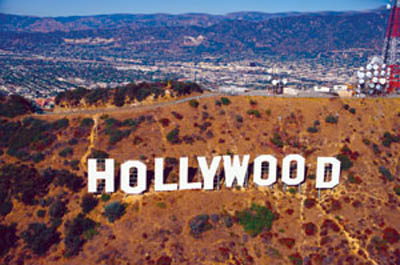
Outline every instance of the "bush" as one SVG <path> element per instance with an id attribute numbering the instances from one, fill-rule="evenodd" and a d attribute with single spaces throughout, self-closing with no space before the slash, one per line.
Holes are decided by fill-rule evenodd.
<path id="1" fill-rule="evenodd" d="M 90 219 L 83 216 L 83 214 L 80 214 L 71 221 L 67 221 L 65 225 L 65 235 L 64 242 L 66 250 L 65 255 L 67 257 L 75 256 L 79 253 L 82 247 L 88 239 L 90 239 L 93 235 L 99 233 L 95 230 L 97 223 Z M 89 234 L 92 236 L 85 236 Z"/>
<path id="2" fill-rule="evenodd" d="M 236 115 L 236 121 L 239 123 L 243 123 L 243 117 L 240 115 Z"/>
<path id="3" fill-rule="evenodd" d="M 391 182 L 395 180 L 395 178 L 392 174 L 386 167 L 382 166 L 380 168 L 379 166 L 379 171 L 387 180 Z"/>
<path id="4" fill-rule="evenodd" d="M 99 150 L 93 149 L 90 155 L 89 154 L 89 158 L 98 159 L 105 159 L 109 158 L 109 154 L 103 151 Z"/>
<path id="5" fill-rule="evenodd" d="M 338 122 L 338 117 L 332 116 L 334 115 L 330 115 L 326 117 L 326 123 L 337 124 Z"/>
<path id="6" fill-rule="evenodd" d="M 230 99 L 225 97 L 222 97 L 221 99 L 221 103 L 224 105 L 230 105 L 231 103 Z"/>
<path id="7" fill-rule="evenodd" d="M 9 226 L 1 224 L 0 225 L 0 247 L 1 245 L 0 252 L 0 257 L 5 256 L 3 255 L 7 254 L 10 249 L 15 247 L 18 240 L 18 236 L 16 234 L 16 224 L 13 224 Z"/>
<path id="8" fill-rule="evenodd" d="M 56 200 L 50 205 L 49 210 L 49 216 L 54 219 L 61 218 L 63 217 L 66 212 L 67 209 L 65 203 L 59 200 Z"/>
<path id="9" fill-rule="evenodd" d="M 261 113 L 257 110 L 248 110 L 247 113 L 248 115 L 257 117 L 258 118 L 262 117 L 261 116 Z"/>
<path id="10" fill-rule="evenodd" d="M 45 155 L 44 157 L 43 153 L 39 152 L 37 152 L 33 155 L 32 156 L 32 160 L 34 163 L 38 163 L 44 160 L 45 159 Z"/>
<path id="11" fill-rule="evenodd" d="M 92 127 L 94 124 L 94 120 L 91 118 L 86 118 L 82 120 L 80 124 L 80 127 Z"/>
<path id="12" fill-rule="evenodd" d="M 344 170 L 349 170 L 352 166 L 353 168 L 353 163 L 349 158 L 347 155 L 343 154 L 340 154 L 335 157 L 341 162 L 341 168 Z"/>
<path id="13" fill-rule="evenodd" d="M 51 177 L 55 178 L 55 183 L 53 183 L 57 186 L 61 186 L 66 187 L 72 191 L 76 192 L 80 190 L 83 186 L 83 179 L 72 173 L 66 170 L 54 170 L 50 168 L 49 168 L 44 171 L 43 175 L 46 179 L 46 177 Z"/>
<path id="14" fill-rule="evenodd" d="M 98 203 L 98 199 L 94 197 L 94 196 L 90 194 L 86 194 L 82 199 L 81 206 L 83 213 L 88 213 L 96 207 Z"/>
<path id="15" fill-rule="evenodd" d="M 394 188 L 394 193 L 395 191 L 396 195 L 400 196 L 400 186 L 398 185 Z"/>
<path id="16" fill-rule="evenodd" d="M 310 133 L 317 133 L 318 132 L 318 128 L 314 127 L 310 127 L 306 130 Z"/>
<path id="17" fill-rule="evenodd" d="M 215 104 L 217 105 L 215 106 L 221 106 L 222 104 L 223 103 L 219 100 L 216 100 Z"/>
<path id="18" fill-rule="evenodd" d="M 37 211 L 36 214 L 38 217 L 43 218 L 45 217 L 46 213 L 46 211 L 42 209 L 41 209 Z"/>
<path id="19" fill-rule="evenodd" d="M 354 108 L 352 108 L 348 111 L 352 114 L 356 114 L 356 109 Z"/>
<path id="20" fill-rule="evenodd" d="M 100 198 L 102 200 L 100 201 L 106 202 L 110 200 L 111 196 L 108 194 L 102 194 Z"/>
<path id="21" fill-rule="evenodd" d="M 22 232 L 21 236 L 25 242 L 27 247 L 31 249 L 34 253 L 41 256 L 45 254 L 51 246 L 59 242 L 60 238 L 60 233 L 58 233 L 54 227 L 48 227 L 43 223 L 33 223 L 29 225 L 28 229 Z"/>
<path id="22" fill-rule="evenodd" d="M 13 205 L 11 201 L 6 201 L 4 202 L 0 202 L 0 215 L 2 216 L 6 216 L 12 211 L 13 207 Z"/>
<path id="23" fill-rule="evenodd" d="M 177 144 L 180 143 L 179 134 L 179 130 L 180 129 L 176 128 L 174 129 L 167 134 L 167 137 L 166 137 L 169 142 L 173 144 Z"/>
<path id="24" fill-rule="evenodd" d="M 283 148 L 284 144 L 281 137 L 278 133 L 275 133 L 273 138 L 271 138 L 271 142 L 276 146 L 280 148 Z"/>
<path id="25" fill-rule="evenodd" d="M 270 116 L 271 114 L 271 110 L 269 109 L 268 108 L 265 112 L 267 116 Z"/>
<path id="26" fill-rule="evenodd" d="M 70 147 L 66 147 L 66 148 L 59 152 L 59 154 L 60 156 L 65 158 L 69 156 L 72 156 L 73 154 L 73 149 Z"/>
<path id="27" fill-rule="evenodd" d="M 257 101 L 250 99 L 249 104 L 252 106 L 256 106 L 257 105 Z"/>
<path id="28" fill-rule="evenodd" d="M 209 215 L 203 214 L 205 215 L 199 215 L 193 218 L 189 221 L 190 231 L 191 229 L 191 235 L 197 238 L 203 233 L 213 228 L 209 221 Z"/>
<path id="29" fill-rule="evenodd" d="M 382 143 L 385 147 L 389 147 L 390 148 L 392 143 L 399 143 L 400 141 L 400 137 L 398 136 L 394 136 L 390 133 L 389 132 L 385 132 L 383 138 Z"/>
<path id="30" fill-rule="evenodd" d="M 116 201 L 114 202 L 112 202 L 105 206 L 104 211 L 104 215 L 108 218 L 109 222 L 113 223 L 113 222 L 117 220 L 125 214 L 125 205 L 122 204 Z"/>
<path id="31" fill-rule="evenodd" d="M 267 207 L 254 204 L 250 208 L 236 213 L 236 217 L 238 218 L 239 222 L 247 233 L 254 237 L 256 236 L 265 230 L 270 230 L 274 219 L 274 215 Z"/>
<path id="32" fill-rule="evenodd" d="M 199 102 L 197 100 L 193 99 L 189 101 L 189 105 L 194 108 L 198 108 L 199 104 Z"/>

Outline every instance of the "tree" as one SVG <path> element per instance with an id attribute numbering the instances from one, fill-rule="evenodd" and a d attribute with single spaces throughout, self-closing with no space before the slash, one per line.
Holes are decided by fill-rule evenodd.
<path id="1" fill-rule="evenodd" d="M 52 245 L 58 243 L 60 239 L 60 234 L 56 231 L 55 227 L 48 227 L 43 223 L 31 223 L 28 228 L 28 229 L 22 232 L 21 236 L 24 240 L 28 248 L 29 248 L 36 254 L 41 256 L 45 254 Z"/>
<path id="2" fill-rule="evenodd" d="M 122 204 L 116 201 L 114 201 L 105 206 L 104 210 L 104 214 L 108 219 L 111 223 L 112 223 L 117 220 L 125 214 L 125 205 Z"/>
<path id="3" fill-rule="evenodd" d="M 94 197 L 94 196 L 90 194 L 86 194 L 82 199 L 81 206 L 83 213 L 88 213 L 96 207 L 98 203 L 98 199 Z"/>

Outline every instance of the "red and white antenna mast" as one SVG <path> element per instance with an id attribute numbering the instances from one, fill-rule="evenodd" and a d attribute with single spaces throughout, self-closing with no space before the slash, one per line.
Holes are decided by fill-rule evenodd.
<path id="1" fill-rule="evenodd" d="M 391 69 L 389 78 L 389 82 L 386 93 L 390 93 L 396 91 L 400 91 L 400 0 L 394 0 L 392 6 L 388 5 L 389 9 L 391 6 L 391 11 L 384 44 L 383 51 L 383 63 L 387 65 Z"/>

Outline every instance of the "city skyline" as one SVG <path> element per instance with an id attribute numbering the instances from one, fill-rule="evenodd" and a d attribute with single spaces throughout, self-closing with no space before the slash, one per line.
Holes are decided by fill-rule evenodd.
<path id="1" fill-rule="evenodd" d="M 247 11 L 251 11 L 271 13 L 296 11 L 301 12 L 334 11 L 357 10 L 363 10 L 377 8 L 389 2 L 384 0 L 339 0 L 332 2 L 312 0 L 305 0 L 300 3 L 296 0 L 288 0 L 284 2 L 275 1 L 243 0 L 223 0 L 218 2 L 207 0 L 189 3 L 183 0 L 165 1 L 158 0 L 138 1 L 116 0 L 112 2 L 103 0 L 98 1 L 88 0 L 84 2 L 76 0 L 65 1 L 37 0 L 27 2 L 23 0 L 0 0 L 0 12 L 10 14 L 40 16 L 79 16 L 103 14 L 132 13 L 132 14 L 139 13 L 145 14 L 158 13 L 179 14 L 188 13 L 204 13 L 221 15 L 233 12 Z"/>

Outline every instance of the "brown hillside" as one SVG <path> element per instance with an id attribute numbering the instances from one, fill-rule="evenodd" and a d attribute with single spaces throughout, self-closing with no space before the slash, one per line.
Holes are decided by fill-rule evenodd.
<path id="1" fill-rule="evenodd" d="M 54 141 L 38 140 L 41 144 L 16 148 L 28 153 L 23 160 L 7 153 L 10 144 L 3 144 L 2 166 L 13 163 L 32 165 L 41 174 L 46 168 L 65 169 L 83 179 L 82 185 L 75 189 L 70 184 L 61 185 L 57 178 L 49 185 L 47 194 L 37 194 L 35 198 L 59 200 L 66 204 L 67 211 L 58 220 L 62 222 L 52 231 L 59 234 L 59 244 L 54 244 L 42 255 L 35 254 L 23 238 L 23 232 L 34 222 L 44 223 L 49 227 L 54 223 L 47 212 L 44 218 L 37 216 L 37 210 L 48 211 L 51 206 L 38 203 L 26 204 L 16 195 L 9 195 L 14 209 L 4 217 L 0 217 L 0 224 L 8 226 L 16 222 L 16 235 L 20 237 L 0 259 L 5 264 L 158 264 L 275 264 L 400 264 L 399 222 L 400 168 L 399 159 L 400 141 L 400 99 L 310 99 L 247 97 L 229 97 L 230 104 L 218 98 L 201 98 L 197 107 L 194 102 L 159 107 L 151 110 L 104 113 L 83 116 L 78 113 L 64 117 L 69 121 L 67 126 L 52 126 L 46 137 Z M 82 236 L 85 240 L 80 251 L 66 258 L 66 223 L 76 217 L 82 210 L 79 203 L 87 192 L 86 159 L 96 150 L 104 151 L 119 163 L 129 160 L 142 160 L 152 172 L 155 157 L 176 158 L 189 156 L 191 167 L 197 168 L 194 157 L 233 154 L 251 154 L 251 161 L 260 154 L 273 154 L 281 165 L 284 155 L 301 154 L 306 158 L 308 178 L 299 193 L 296 188 L 285 191 L 280 181 L 272 188 L 256 188 L 250 180 L 248 188 L 223 189 L 219 191 L 180 191 L 168 193 L 155 193 L 151 186 L 149 192 L 139 196 L 127 196 L 120 191 L 112 194 L 109 201 L 99 200 L 98 205 L 86 216 L 99 224 Z M 319 200 L 314 178 L 317 156 L 338 156 L 344 159 L 349 168 L 342 171 L 340 185 L 332 191 L 322 191 Z M 255 234 L 246 232 L 240 214 L 254 205 L 274 215 L 271 230 L 265 229 Z M 122 202 L 126 209 L 121 218 L 111 223 L 103 213 L 105 206 L 114 201 Z M 176 181 L 179 169 L 170 162 L 172 169 L 167 182 Z M 51 123 L 63 118 L 56 115 L 34 117 Z M 38 151 L 44 154 L 44 160 L 36 163 L 28 157 Z M 167 135 L 178 127 L 180 135 L 172 139 Z M 193 228 L 196 220 L 203 226 L 200 232 Z M 3 120 L 1 124 L 8 124 L 12 120 Z M 257 211 L 253 206 L 251 213 L 255 215 Z M 338 123 L 328 123 L 333 118 Z M 202 179 L 197 173 L 194 179 Z M 4 178 L 4 169 L 0 175 Z"/>

